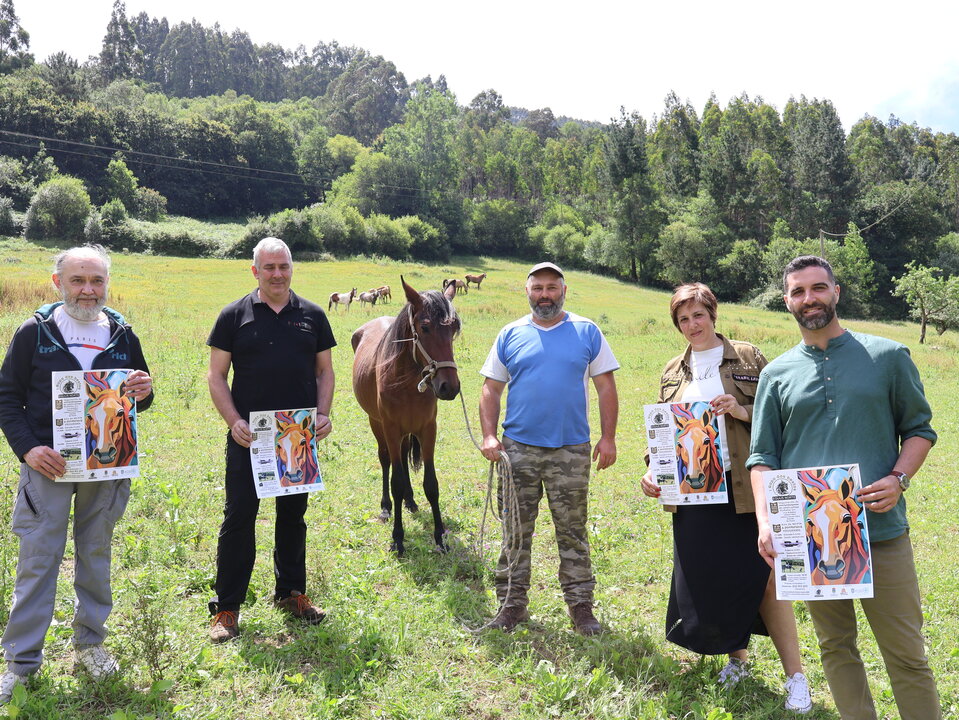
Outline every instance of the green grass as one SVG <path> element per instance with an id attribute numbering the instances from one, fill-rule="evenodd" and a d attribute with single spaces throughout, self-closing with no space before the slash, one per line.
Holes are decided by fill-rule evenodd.
<path id="1" fill-rule="evenodd" d="M 665 607 L 672 565 L 669 517 L 639 491 L 643 452 L 642 405 L 655 399 L 660 368 L 684 346 L 668 318 L 668 295 L 585 273 L 570 273 L 567 307 L 600 323 L 623 367 L 617 374 L 621 406 L 618 464 L 592 479 L 590 535 L 597 578 L 597 613 L 611 632 L 595 640 L 571 633 L 556 576 L 557 559 L 549 515 L 543 508 L 534 545 L 530 625 L 513 634 L 469 632 L 496 611 L 490 571 L 494 549 L 476 550 L 488 467 L 468 438 L 459 401 L 441 404 L 437 463 L 443 510 L 454 540 L 449 555 L 432 553 L 431 520 L 425 511 L 407 522 L 407 556 L 400 560 L 388 553 L 389 529 L 378 523 L 379 471 L 372 435 L 351 391 L 349 334 L 368 317 L 400 310 L 399 274 L 418 289 L 438 288 L 442 277 L 486 271 L 483 287 L 455 300 L 465 325 L 456 350 L 470 421 L 477 428 L 478 372 L 499 327 L 528 310 L 522 291 L 527 266 L 491 258 L 457 258 L 444 265 L 386 263 L 363 260 L 296 264 L 294 290 L 324 305 L 330 292 L 391 284 L 395 302 L 386 308 L 333 313 L 337 383 L 331 436 L 321 444 L 325 491 L 309 502 L 309 595 L 330 610 L 329 621 L 312 629 L 289 624 L 271 607 L 272 502 L 263 502 L 258 530 L 258 557 L 239 642 L 213 647 L 207 642 L 207 610 L 222 503 L 224 426 L 209 400 L 205 382 L 206 336 L 221 306 L 255 287 L 247 261 L 116 255 L 110 302 L 127 316 L 141 337 L 155 380 L 158 400 L 140 419 L 143 472 L 114 540 L 114 611 L 108 646 L 122 658 L 123 676 L 98 687 L 74 669 L 70 643 L 72 550 L 69 544 L 43 671 L 26 697 L 19 717 L 40 718 L 422 718 L 537 719 L 544 718 L 742 719 L 782 718 L 782 671 L 768 638 L 753 639 L 754 677 L 727 695 L 713 683 L 724 658 L 702 658 L 663 641 Z M 919 347 L 916 325 L 850 322 L 846 325 L 909 343 L 926 385 L 941 440 L 908 493 L 924 605 L 929 651 L 947 717 L 959 718 L 959 612 L 957 602 L 959 507 L 953 458 L 958 452 L 957 337 L 950 333 Z M 754 341 L 772 358 L 798 341 L 792 317 L 728 304 L 720 308 L 719 330 L 731 337 Z M 0 241 L 4 278 L 42 286 L 48 284 L 51 250 L 14 239 Z M 837 718 L 821 671 L 813 632 L 804 606 L 796 605 L 802 648 L 816 703 L 812 718 Z M 882 718 L 897 715 L 875 643 L 863 624 L 862 650 Z M 5 531 L 0 536 L 0 626 L 10 607 L 17 539 Z M 19 467 L 9 450 L 0 454 L 0 528 L 8 528 Z M 0 336 L 5 343 L 32 307 L 0 307 Z M 417 501 L 426 504 L 416 477 Z"/>

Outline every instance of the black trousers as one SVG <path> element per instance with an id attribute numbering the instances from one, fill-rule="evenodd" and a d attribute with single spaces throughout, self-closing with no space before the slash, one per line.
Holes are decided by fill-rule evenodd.
<path id="1" fill-rule="evenodd" d="M 225 499 L 224 517 L 218 537 L 217 566 L 215 589 L 217 596 L 210 605 L 211 612 L 227 610 L 237 611 L 246 598 L 256 554 L 255 526 L 259 503 L 255 490 L 249 449 L 241 446 L 228 436 L 226 448 Z M 292 590 L 306 592 L 306 524 L 304 518 L 308 502 L 308 492 L 275 498 L 276 510 L 273 559 L 276 580 L 275 598 L 287 597 Z"/>

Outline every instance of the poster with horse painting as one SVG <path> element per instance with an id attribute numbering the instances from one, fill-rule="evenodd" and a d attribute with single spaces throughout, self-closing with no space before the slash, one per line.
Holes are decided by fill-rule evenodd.
<path id="1" fill-rule="evenodd" d="M 250 446 L 252 471 L 257 497 L 262 498 L 316 491 L 324 489 L 318 462 L 315 427 L 316 408 L 302 408 L 298 409 L 254 412 L 250 416 L 250 428 L 253 434 L 253 440 Z"/>
<path id="2" fill-rule="evenodd" d="M 777 598 L 787 600 L 813 600 L 867 598 L 874 596 L 871 555 L 866 515 L 862 503 L 857 497 L 861 484 L 858 464 L 769 471 L 763 473 L 774 548 L 777 552 L 776 565 Z"/>
<path id="3" fill-rule="evenodd" d="M 136 402 L 126 392 L 127 369 L 106 369 L 91 371 L 53 372 L 53 406 L 54 448 L 66 459 L 67 473 L 57 480 L 69 482 L 96 481 L 135 477 L 140 475 L 137 436 Z"/>
<path id="4" fill-rule="evenodd" d="M 660 503 L 670 505 L 685 505 L 726 503 L 728 499 L 724 462 L 725 430 L 723 417 L 716 414 L 707 400 L 690 402 L 644 405 L 650 456 L 650 467 L 653 479 L 661 488 Z"/>

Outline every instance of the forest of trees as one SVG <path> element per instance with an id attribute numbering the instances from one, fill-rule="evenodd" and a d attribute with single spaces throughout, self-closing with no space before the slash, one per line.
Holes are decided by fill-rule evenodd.
<path id="1" fill-rule="evenodd" d="M 451 252 L 551 258 L 563 264 L 663 287 L 690 280 L 705 280 L 720 297 L 776 306 L 778 271 L 793 254 L 824 248 L 845 286 L 845 313 L 902 318 L 915 305 L 902 279 L 921 268 L 944 287 L 959 269 L 959 138 L 897 120 L 864 116 L 846 133 L 829 99 L 792 98 L 782 110 L 746 93 L 722 103 L 713 96 L 700 111 L 670 92 L 660 113 L 648 118 L 625 111 L 605 125 L 554 117 L 551 109 L 510 108 L 492 88 L 461 105 L 442 78 L 408 81 L 392 62 L 359 48 L 319 43 L 312 50 L 255 44 L 245 32 L 126 14 L 123 0 L 116 0 L 99 55 L 81 62 L 60 52 L 38 62 L 29 54 L 29 33 L 19 25 L 12 0 L 0 0 L 0 234 L 12 211 L 27 212 L 26 232 L 38 227 L 55 194 L 46 189 L 46 205 L 27 211 L 45 185 L 78 178 L 95 213 L 70 227 L 103 240 L 126 213 L 250 218 L 250 232 L 286 233 L 300 250 L 443 259 Z M 928 318 L 937 328 L 955 321 Z"/>

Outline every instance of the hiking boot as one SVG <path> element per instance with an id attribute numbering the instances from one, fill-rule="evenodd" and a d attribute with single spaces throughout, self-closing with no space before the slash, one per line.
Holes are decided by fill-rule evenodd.
<path id="1" fill-rule="evenodd" d="M 302 620 L 309 625 L 315 625 L 321 623 L 326 618 L 326 613 L 312 602 L 306 595 L 294 589 L 288 597 L 281 599 L 275 599 L 274 603 L 276 607 L 287 612 L 294 617 Z"/>
<path id="2" fill-rule="evenodd" d="M 94 680 L 99 681 L 115 674 L 119 671 L 119 665 L 115 658 L 99 644 L 75 648 L 76 660 Z"/>
<path id="3" fill-rule="evenodd" d="M 510 632 L 515 629 L 518 624 L 529 621 L 529 614 L 527 608 L 522 606 L 505 606 L 500 609 L 498 613 L 485 627 L 489 629 L 498 629 L 504 632 Z"/>
<path id="4" fill-rule="evenodd" d="M 785 709 L 801 714 L 804 714 L 810 711 L 812 707 L 812 702 L 807 679 L 802 672 L 798 672 L 786 679 L 785 688 L 787 696 L 785 703 Z"/>
<path id="5" fill-rule="evenodd" d="M 238 621 L 238 611 L 225 610 L 216 613 L 211 621 L 210 636 L 210 640 L 216 644 L 222 643 L 237 638 L 239 634 Z"/>
<path id="6" fill-rule="evenodd" d="M 14 688 L 18 685 L 27 685 L 27 676 L 19 675 L 9 670 L 7 670 L 0 675 L 0 706 L 8 704 L 12 698 Z"/>
<path id="7" fill-rule="evenodd" d="M 584 636 L 589 636 L 598 634 L 603 632 L 603 628 L 593 613 L 593 607 L 591 602 L 583 602 L 569 607 L 569 612 L 575 631 Z"/>
<path id="8" fill-rule="evenodd" d="M 745 661 L 731 657 L 725 666 L 723 667 L 718 676 L 718 684 L 726 690 L 729 690 L 738 685 L 740 681 L 748 677 L 750 674 L 749 666 Z"/>

